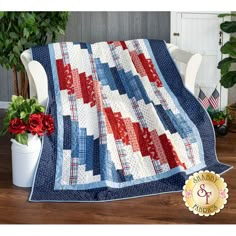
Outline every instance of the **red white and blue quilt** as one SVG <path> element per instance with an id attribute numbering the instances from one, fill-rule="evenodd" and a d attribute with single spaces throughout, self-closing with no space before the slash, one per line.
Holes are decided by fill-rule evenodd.
<path id="1" fill-rule="evenodd" d="M 48 77 L 49 97 L 47 112 L 51 114 L 55 121 L 55 133 L 49 137 L 45 136 L 43 140 L 42 150 L 38 164 L 29 201 L 66 201 L 70 202 L 107 201 L 145 196 L 177 191 L 181 191 L 187 177 L 194 172 L 205 169 L 221 174 L 231 167 L 219 162 L 216 156 L 214 131 L 209 116 L 203 107 L 197 100 L 184 86 L 179 72 L 168 50 L 164 41 L 158 40 L 139 39 L 135 40 L 92 43 L 68 42 L 57 43 L 31 48 L 32 58 L 43 65 Z"/>

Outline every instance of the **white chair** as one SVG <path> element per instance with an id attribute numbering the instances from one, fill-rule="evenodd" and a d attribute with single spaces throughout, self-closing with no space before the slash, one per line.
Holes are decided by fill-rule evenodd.
<path id="1" fill-rule="evenodd" d="M 45 70 L 39 62 L 33 60 L 29 51 L 30 50 L 25 50 L 21 55 L 21 60 L 26 70 L 28 77 L 29 81 L 30 97 L 36 96 L 39 102 L 39 103 L 45 106 L 47 104 L 48 96 L 48 89 L 47 76 Z M 185 72 L 182 76 L 185 85 L 194 95 L 194 89 L 197 73 L 201 63 L 202 57 L 199 53 L 194 54 L 180 49 L 176 46 L 171 44 L 167 44 L 168 49 L 170 53 L 176 62 L 180 62 L 185 64 L 186 66 Z"/>

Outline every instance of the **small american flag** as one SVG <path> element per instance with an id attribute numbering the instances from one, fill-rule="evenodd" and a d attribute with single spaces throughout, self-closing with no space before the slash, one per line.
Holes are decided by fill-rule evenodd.
<path id="1" fill-rule="evenodd" d="M 207 97 L 201 89 L 200 90 L 199 94 L 198 99 L 200 102 L 204 107 L 206 110 L 208 108 L 210 104 Z"/>
<path id="2" fill-rule="evenodd" d="M 209 99 L 209 102 L 213 109 L 216 110 L 218 108 L 219 100 L 219 91 L 218 93 L 217 89 L 215 89 Z"/>

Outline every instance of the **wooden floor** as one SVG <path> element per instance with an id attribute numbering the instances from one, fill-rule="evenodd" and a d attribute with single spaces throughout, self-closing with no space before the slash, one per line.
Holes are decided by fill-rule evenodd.
<path id="1" fill-rule="evenodd" d="M 195 215 L 186 208 L 182 199 L 181 193 L 174 193 L 134 199 L 103 203 L 31 203 L 27 201 L 29 195 L 30 189 L 19 188 L 13 185 L 11 181 L 11 156 L 9 136 L 0 137 L 0 223 L 3 224 L 93 224 L 176 224 L 236 224 L 236 170 L 235 168 L 224 174 L 223 177 L 228 185 L 229 191 L 229 197 L 228 202 L 223 210 L 217 215 L 209 217 L 202 217 Z M 230 133 L 224 137 L 217 138 L 217 151 L 219 160 L 236 167 L 236 134 Z M 0 124 L 4 112 L 0 111 Z"/>

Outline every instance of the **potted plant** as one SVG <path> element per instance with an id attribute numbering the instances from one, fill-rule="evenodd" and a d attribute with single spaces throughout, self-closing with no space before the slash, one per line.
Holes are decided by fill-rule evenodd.
<path id="1" fill-rule="evenodd" d="M 17 96 L 13 95 L 7 111 L 3 121 L 3 128 L 0 135 L 5 135 L 8 131 L 12 136 L 12 147 L 11 145 L 12 153 L 12 162 L 13 184 L 17 186 L 24 187 L 31 187 L 34 174 L 39 155 L 41 148 L 41 142 L 40 138 L 45 134 L 50 135 L 54 132 L 54 123 L 53 118 L 49 115 L 44 114 L 45 110 L 45 107 L 39 104 L 36 98 L 25 99 L 21 96 Z"/>
<path id="2" fill-rule="evenodd" d="M 221 73 L 221 78 L 220 82 L 222 86 L 226 88 L 230 88 L 233 87 L 236 82 L 236 65 L 235 67 L 236 61 L 236 37 L 231 36 L 229 40 L 221 47 L 221 52 L 222 54 L 226 54 L 227 56 L 220 61 L 217 68 L 220 69 Z M 228 106 L 227 109 L 232 118 L 229 122 L 229 130 L 235 132 L 236 132 L 236 103 L 235 103 Z M 220 27 L 223 32 L 231 34 L 236 32 L 236 21 L 231 20 L 229 21 L 224 21 L 224 22 L 220 24 Z M 234 16 L 236 16 L 236 14 L 220 14 L 219 17 Z"/>
<path id="3" fill-rule="evenodd" d="M 227 110 L 228 109 L 222 110 L 224 111 L 216 110 L 215 110 L 210 107 L 208 110 L 207 110 L 211 118 L 216 134 L 223 136 L 227 134 L 228 130 L 228 126 L 227 128 L 226 123 L 228 120 L 231 120 L 231 117 Z"/>
<path id="4" fill-rule="evenodd" d="M 14 95 L 21 95 L 26 98 L 28 94 L 28 80 L 23 66 L 20 60 L 20 55 L 24 50 L 36 45 L 40 45 L 45 44 L 48 42 L 54 42 L 59 34 L 63 34 L 68 20 L 69 12 L 0 12 L 0 46 L 1 50 L 0 57 L 0 64 L 7 69 L 12 69 L 14 77 Z M 20 74 L 20 87 L 18 81 L 18 77 Z"/>

